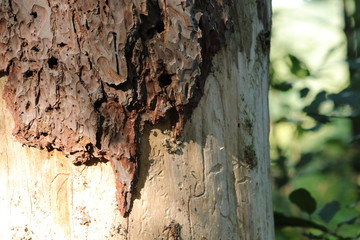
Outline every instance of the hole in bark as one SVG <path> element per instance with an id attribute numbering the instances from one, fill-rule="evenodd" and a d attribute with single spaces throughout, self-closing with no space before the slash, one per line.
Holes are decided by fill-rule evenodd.
<path id="1" fill-rule="evenodd" d="M 101 149 L 101 141 L 103 133 L 103 128 L 102 126 L 105 119 L 102 115 L 99 115 L 97 122 L 96 138 L 96 142 L 95 146 L 99 149 Z M 102 104 L 103 103 L 107 100 L 103 98 L 96 100 L 94 104 L 94 107 L 97 112 L 100 113 L 99 110 Z"/>
<path id="2" fill-rule="evenodd" d="M 141 23 L 139 27 L 139 31 L 141 35 L 142 38 L 146 40 L 149 39 L 153 38 L 156 33 L 164 32 L 164 28 L 163 17 L 158 3 L 155 3 L 158 1 L 147 1 L 148 15 L 140 14 Z"/>
<path id="3" fill-rule="evenodd" d="M 37 105 L 39 101 L 40 95 L 40 91 L 39 89 L 35 96 L 35 105 Z"/>
<path id="4" fill-rule="evenodd" d="M 175 126 L 179 119 L 179 117 L 180 117 L 178 112 L 174 106 L 173 108 L 172 108 L 168 110 L 168 114 L 167 117 L 170 122 L 171 127 L 172 126 Z"/>
<path id="5" fill-rule="evenodd" d="M 47 143 L 45 147 L 48 152 L 50 152 L 54 150 L 54 148 L 50 142 L 48 143 Z M 42 135 L 46 137 L 48 134 L 46 133 L 41 133 Z"/>
<path id="6" fill-rule="evenodd" d="M 85 26 L 87 30 L 90 30 L 90 28 L 88 24 L 88 21 L 86 20 Z"/>
<path id="7" fill-rule="evenodd" d="M 159 86 L 162 87 L 162 88 L 167 86 L 171 84 L 172 82 L 172 78 L 171 80 L 172 75 L 168 74 L 164 74 L 160 76 L 159 76 L 158 80 L 159 82 Z"/>
<path id="8" fill-rule="evenodd" d="M 50 57 L 52 58 L 48 59 L 48 65 L 50 69 L 53 69 L 57 67 L 58 63 L 58 59 L 54 57 Z"/>
<path id="9" fill-rule="evenodd" d="M 37 18 L 37 12 L 31 12 L 30 15 L 34 17 L 32 18 Z"/>
<path id="10" fill-rule="evenodd" d="M 0 70 L 0 78 L 4 76 L 9 75 L 10 67 L 12 64 L 12 60 L 11 60 L 6 69 L 7 70 Z M 15 93 L 15 88 L 14 91 Z"/>
<path id="11" fill-rule="evenodd" d="M 159 21 L 157 22 L 155 27 L 158 33 L 160 33 L 164 31 L 164 23 L 161 21 Z"/>
<path id="12" fill-rule="evenodd" d="M 31 70 L 27 70 L 23 75 L 24 78 L 29 78 L 29 77 L 33 76 L 33 71 Z"/>
<path id="13" fill-rule="evenodd" d="M 31 105 L 32 104 L 28 101 L 26 104 L 25 109 L 28 110 Z"/>
<path id="14" fill-rule="evenodd" d="M 185 93 L 187 97 L 188 94 L 189 86 L 188 82 L 186 85 L 185 83 Z"/>
<path id="15" fill-rule="evenodd" d="M 86 151 L 90 154 L 92 155 L 94 152 L 93 145 L 90 143 L 88 143 L 85 147 Z"/>
<path id="16" fill-rule="evenodd" d="M 39 52 L 40 51 L 38 47 L 35 46 L 30 49 L 36 52 Z"/>
<path id="17" fill-rule="evenodd" d="M 63 47 L 67 45 L 66 43 L 62 42 L 61 43 L 57 45 L 60 47 Z"/>
<path id="18" fill-rule="evenodd" d="M 48 106 L 45 110 L 45 112 L 49 112 L 53 110 L 54 109 L 50 106 Z"/>
<path id="19" fill-rule="evenodd" d="M 157 101 L 157 97 L 154 97 L 152 101 L 150 103 L 150 110 L 154 110 L 156 107 Z"/>

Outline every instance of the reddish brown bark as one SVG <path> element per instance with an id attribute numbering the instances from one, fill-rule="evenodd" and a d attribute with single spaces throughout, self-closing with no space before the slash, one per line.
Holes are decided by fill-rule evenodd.
<path id="1" fill-rule="evenodd" d="M 14 134 L 20 142 L 32 147 L 61 150 L 76 163 L 88 163 L 94 160 L 110 160 L 116 176 L 117 195 L 121 212 L 125 216 L 131 209 L 131 193 L 137 168 L 138 146 L 144 124 L 148 122 L 153 124 L 165 117 L 171 123 L 174 136 L 179 135 L 187 118 L 200 99 L 205 78 L 209 72 L 212 57 L 225 43 L 232 26 L 230 18 L 231 0 L 179 1 L 175 0 L 116 0 L 46 1 L 11 0 L 0 3 L 0 70 L 9 74 L 3 96 L 15 120 Z"/>

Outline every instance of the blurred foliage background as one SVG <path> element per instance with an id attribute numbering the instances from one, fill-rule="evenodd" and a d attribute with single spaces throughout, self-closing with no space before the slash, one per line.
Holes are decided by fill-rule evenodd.
<path id="1" fill-rule="evenodd" d="M 271 56 L 271 78 L 270 97 L 271 131 L 270 135 L 273 182 L 273 200 L 275 213 L 276 239 L 360 239 L 360 91 L 360 0 L 273 0 L 273 22 Z"/>

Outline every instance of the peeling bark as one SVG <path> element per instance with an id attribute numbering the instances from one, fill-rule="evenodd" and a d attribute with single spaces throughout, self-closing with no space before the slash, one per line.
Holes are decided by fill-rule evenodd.
<path id="1" fill-rule="evenodd" d="M 3 95 L 15 121 L 14 135 L 21 143 L 41 149 L 51 150 L 55 149 L 63 151 L 75 164 L 89 164 L 94 161 L 107 160 L 111 162 L 115 174 L 119 207 L 122 215 L 128 214 L 131 208 L 132 191 L 137 170 L 139 154 L 138 147 L 145 123 L 155 124 L 164 118 L 171 123 L 173 136 L 179 136 L 187 119 L 200 99 L 204 82 L 210 70 L 212 56 L 224 46 L 232 30 L 230 15 L 232 0 L 204 0 L 200 1 L 152 0 L 116 0 L 46 1 L 11 0 L 0 3 L 0 71 L 9 75 Z"/>

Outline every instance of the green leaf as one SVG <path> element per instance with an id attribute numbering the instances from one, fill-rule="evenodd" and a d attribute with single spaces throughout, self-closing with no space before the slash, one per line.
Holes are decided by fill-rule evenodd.
<path id="1" fill-rule="evenodd" d="M 322 208 L 318 214 L 321 219 L 325 222 L 327 223 L 330 222 L 330 221 L 340 209 L 340 205 L 339 202 L 335 201 L 330 201 L 332 202 L 329 202 Z"/>
<path id="2" fill-rule="evenodd" d="M 340 224 L 339 222 L 337 226 L 340 227 L 343 225 L 350 225 L 354 224 L 359 217 L 357 216 L 358 217 L 354 217 L 341 221 Z"/>
<path id="3" fill-rule="evenodd" d="M 303 211 L 309 213 L 307 214 L 312 214 L 316 209 L 316 201 L 306 189 L 301 188 L 292 192 L 289 197 L 290 201 L 296 205 Z"/>
<path id="4" fill-rule="evenodd" d="M 303 153 L 301 156 L 300 160 L 295 166 L 296 169 L 298 170 L 304 167 L 313 160 L 314 154 L 312 153 Z"/>
<path id="5" fill-rule="evenodd" d="M 310 91 L 310 89 L 308 88 L 304 88 L 299 91 L 300 95 L 300 98 L 305 98 L 308 94 Z"/>
<path id="6" fill-rule="evenodd" d="M 359 206 L 360 202 L 360 201 L 357 201 L 352 203 L 347 207 L 351 209 L 357 207 L 358 204 Z M 356 137 L 360 137 L 359 135 Z"/>
<path id="7" fill-rule="evenodd" d="M 325 124 L 330 122 L 330 118 L 328 116 L 320 114 L 312 113 L 307 113 L 308 116 L 312 118 L 319 123 L 324 124 Z"/>
<path id="8" fill-rule="evenodd" d="M 279 212 L 274 212 L 274 218 L 275 226 L 276 228 L 289 227 L 296 227 L 309 228 L 318 229 L 325 232 L 329 231 L 327 229 L 327 228 L 321 225 L 311 221 L 296 217 L 289 217 Z"/>
<path id="9" fill-rule="evenodd" d="M 326 233 L 318 234 L 318 235 L 311 233 L 303 233 L 302 235 L 306 236 L 308 239 L 316 239 L 325 240 L 329 240 L 329 238 L 325 237 L 326 235 Z"/>
<path id="10" fill-rule="evenodd" d="M 324 124 L 325 124 L 331 121 L 330 120 L 329 117 L 319 113 L 319 109 L 322 103 L 328 100 L 325 91 L 320 91 L 322 92 L 319 92 L 311 103 L 307 106 L 303 108 L 303 110 L 308 116 L 312 118 L 319 123 Z"/>
<path id="11" fill-rule="evenodd" d="M 312 132 L 320 130 L 323 125 L 324 124 L 322 124 L 318 122 L 312 127 L 310 128 L 303 129 L 304 133 L 306 131 L 314 131 Z"/>
<path id="12" fill-rule="evenodd" d="M 299 78 L 303 78 L 308 76 L 310 75 L 310 71 L 309 70 L 303 61 L 302 61 L 297 57 L 291 54 L 288 54 L 288 57 L 290 61 L 290 70 L 292 74 Z"/>
<path id="13" fill-rule="evenodd" d="M 319 92 L 311 103 L 311 104 L 307 106 L 302 110 L 308 114 L 318 114 L 320 105 L 327 100 L 326 93 L 325 91 L 320 91 L 322 92 Z"/>
<path id="14" fill-rule="evenodd" d="M 360 69 L 360 63 L 357 59 L 355 60 L 347 60 L 348 64 L 351 70 L 352 69 L 356 70 Z"/>
<path id="15" fill-rule="evenodd" d="M 292 84 L 288 82 L 281 82 L 283 83 L 274 84 L 272 87 L 277 90 L 282 91 L 287 91 L 291 89 L 292 88 Z"/>
<path id="16" fill-rule="evenodd" d="M 329 95 L 329 99 L 331 99 L 337 106 L 340 105 L 348 105 L 353 107 L 357 107 L 359 106 L 360 98 L 360 93 L 357 91 L 345 90 L 337 94 L 333 94 Z"/>

